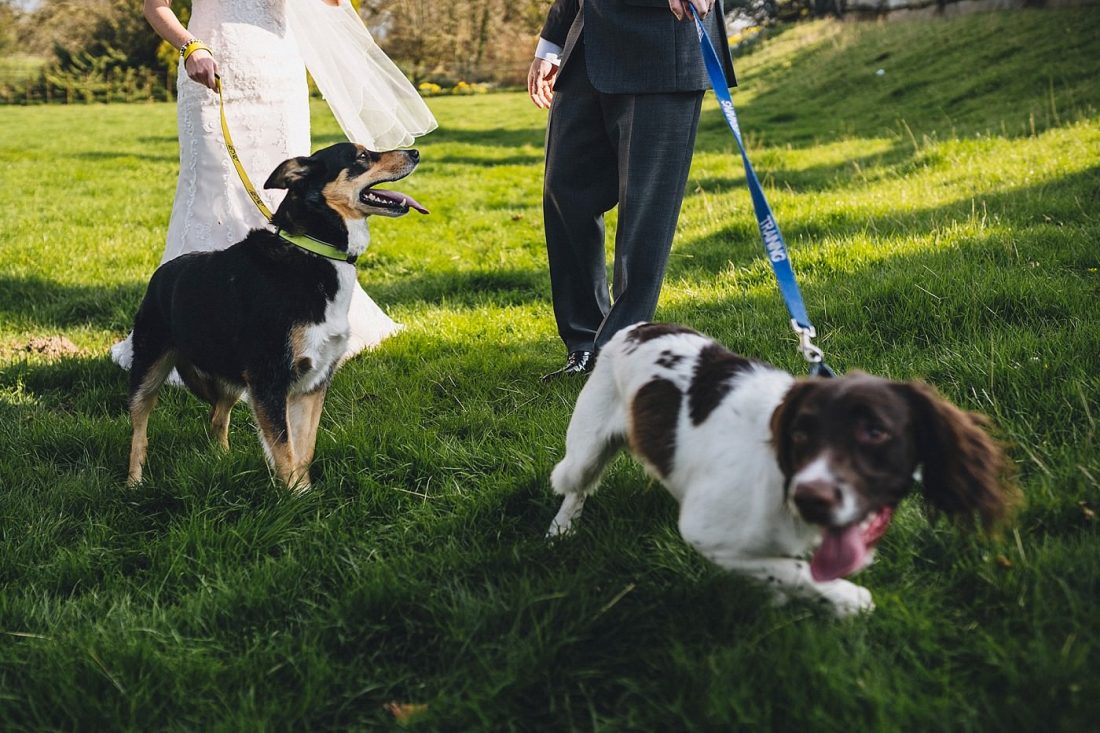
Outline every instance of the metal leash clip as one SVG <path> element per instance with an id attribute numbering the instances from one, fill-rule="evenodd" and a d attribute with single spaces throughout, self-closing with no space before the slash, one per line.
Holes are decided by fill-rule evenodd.
<path id="1" fill-rule="evenodd" d="M 804 358 L 810 365 L 810 375 L 819 377 L 832 378 L 836 376 L 835 372 L 825 363 L 823 351 L 811 341 L 817 336 L 814 327 L 802 327 L 794 318 L 789 322 L 799 339 L 799 350 Z"/>
<path id="2" fill-rule="evenodd" d="M 812 326 L 808 327 L 803 327 L 796 320 L 792 319 L 790 321 L 792 328 L 799 337 L 799 349 L 806 361 L 812 364 L 820 363 L 824 361 L 823 351 L 819 347 L 812 343 L 812 339 L 816 337 L 816 331 Z"/>

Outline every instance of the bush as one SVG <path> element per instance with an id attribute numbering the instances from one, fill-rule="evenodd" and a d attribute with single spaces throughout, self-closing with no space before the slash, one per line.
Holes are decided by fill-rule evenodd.
<path id="1" fill-rule="evenodd" d="M 114 67 L 84 58 L 83 63 L 64 68 L 57 64 L 40 65 L 34 73 L 0 82 L 0 104 L 30 104 L 52 102 L 73 103 L 159 101 L 166 101 L 172 98 L 160 71 L 144 68 Z"/>
<path id="2" fill-rule="evenodd" d="M 483 94 L 488 92 L 489 88 L 487 84 L 481 83 L 477 83 L 471 84 L 464 81 L 458 81 L 449 93 L 456 95 L 464 95 Z"/>
<path id="3" fill-rule="evenodd" d="M 490 89 L 490 85 L 483 83 L 469 83 L 465 81 L 459 81 L 449 88 L 442 84 L 430 81 L 426 81 L 421 83 L 416 87 L 422 96 L 459 95 L 465 95 L 486 94 Z"/>

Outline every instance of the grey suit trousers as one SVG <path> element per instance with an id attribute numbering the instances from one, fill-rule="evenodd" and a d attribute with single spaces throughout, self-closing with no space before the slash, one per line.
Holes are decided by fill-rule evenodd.
<path id="1" fill-rule="evenodd" d="M 582 35 L 557 80 L 546 133 L 546 164 L 544 180 L 544 220 L 554 308 L 559 334 L 569 351 L 599 349 L 621 328 L 654 316 L 688 177 L 703 91 L 629 94 L 608 94 L 597 91 L 587 77 Z M 614 300 L 609 296 L 604 243 L 604 214 L 618 205 L 613 274 Z"/>

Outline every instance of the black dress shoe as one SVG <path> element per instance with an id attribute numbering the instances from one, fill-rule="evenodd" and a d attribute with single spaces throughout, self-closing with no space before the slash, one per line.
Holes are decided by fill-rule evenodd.
<path id="1" fill-rule="evenodd" d="M 575 375 L 589 373 L 595 365 L 596 357 L 594 351 L 581 350 L 570 352 L 567 358 L 565 366 L 557 370 L 544 375 L 541 379 L 543 382 L 547 382 L 558 377 L 565 375 Z"/>

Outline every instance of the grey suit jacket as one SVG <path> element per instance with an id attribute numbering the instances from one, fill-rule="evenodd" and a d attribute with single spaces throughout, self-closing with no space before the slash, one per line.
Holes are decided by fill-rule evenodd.
<path id="1" fill-rule="evenodd" d="M 677 21 L 670 11 L 667 0 L 554 0 L 541 34 L 547 40 L 563 47 L 562 70 L 568 65 L 569 57 L 582 35 L 588 76 L 594 88 L 603 93 L 618 94 L 657 93 L 706 90 L 709 84 L 699 47 L 695 23 L 691 20 Z M 704 24 L 725 67 L 727 85 L 734 86 L 736 82 L 724 26 L 721 0 L 717 1 L 713 11 L 704 19 Z"/>

